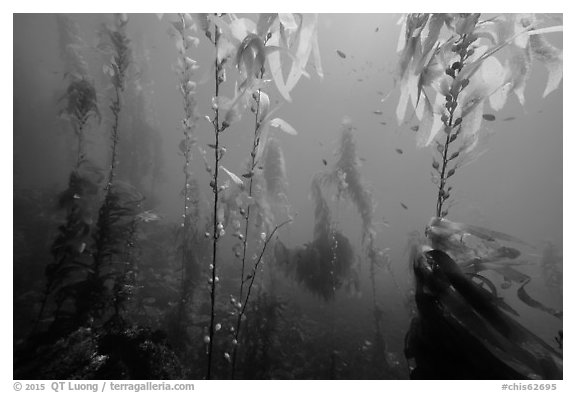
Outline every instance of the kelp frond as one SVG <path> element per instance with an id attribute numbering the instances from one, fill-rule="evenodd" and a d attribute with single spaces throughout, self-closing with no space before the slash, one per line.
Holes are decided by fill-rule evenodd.
<path id="1" fill-rule="evenodd" d="M 314 228 L 314 239 L 327 238 L 331 230 L 331 213 L 327 202 L 323 196 L 321 187 L 321 183 L 323 179 L 322 175 L 315 175 L 311 184 L 311 196 L 314 202 L 315 207 L 314 214 L 315 223 Z"/>
<path id="2" fill-rule="evenodd" d="M 336 291 L 345 284 L 356 283 L 357 278 L 354 268 L 355 255 L 351 243 L 348 238 L 332 226 L 329 206 L 322 194 L 321 184 L 322 176 L 318 175 L 313 178 L 311 186 L 311 193 L 315 206 L 314 241 L 294 249 L 289 249 L 278 240 L 275 247 L 275 254 L 277 262 L 286 275 L 291 276 L 308 291 L 326 301 L 330 301 L 334 299 Z"/>
<path id="3" fill-rule="evenodd" d="M 88 65 L 81 51 L 86 46 L 80 35 L 78 24 L 69 16 L 62 14 L 57 14 L 56 19 L 58 28 L 60 56 L 64 64 L 64 75 L 72 80 L 85 78 L 88 74 Z"/>
<path id="4" fill-rule="evenodd" d="M 110 189 L 100 210 L 97 225 L 97 230 L 94 235 L 94 245 L 93 260 L 91 268 L 91 273 L 88 279 L 88 286 L 94 290 L 86 301 L 89 307 L 83 312 L 89 312 L 93 318 L 102 317 L 109 307 L 116 302 L 107 291 L 107 281 L 116 284 L 124 280 L 124 269 L 118 268 L 124 265 L 123 257 L 126 245 L 130 243 L 135 231 L 135 226 L 141 212 L 141 204 L 144 198 L 135 188 L 128 184 L 119 181 L 114 183 Z"/>
<path id="5" fill-rule="evenodd" d="M 68 189 L 61 193 L 58 202 L 58 208 L 66 210 L 66 222 L 58 228 L 58 234 L 50 249 L 54 260 L 46 268 L 45 272 L 46 280 L 45 292 L 35 329 L 43 315 L 49 296 L 54 295 L 55 308 L 53 326 L 62 326 L 64 316 L 69 317 L 64 311 L 70 311 L 65 304 L 69 301 L 78 305 L 76 291 L 71 289 L 79 282 L 84 281 L 91 272 L 90 261 L 91 236 L 93 228 L 94 214 L 103 179 L 103 175 L 97 167 L 85 159 L 70 173 Z"/>
<path id="6" fill-rule="evenodd" d="M 92 116 L 97 117 L 100 121 L 101 115 L 98 106 L 96 91 L 93 82 L 85 78 L 81 78 L 73 81 L 69 84 L 65 94 L 62 98 L 66 100 L 66 108 L 62 111 L 77 122 L 79 126 L 83 126 L 86 121 Z"/>
<path id="7" fill-rule="evenodd" d="M 278 140 L 273 138 L 269 138 L 266 145 L 263 158 L 263 175 L 266 185 L 266 191 L 268 196 L 272 201 L 279 202 L 286 202 L 288 184 L 287 180 L 284 156 L 282 149 Z"/>
<path id="8" fill-rule="evenodd" d="M 360 165 L 354 133 L 355 129 L 349 119 L 345 119 L 342 123 L 342 131 L 337 156 L 337 160 L 330 172 L 323 177 L 325 183 L 337 186 L 339 197 L 348 198 L 356 207 L 361 217 L 363 225 L 363 241 L 367 240 L 374 232 L 373 216 L 375 207 L 372 195 L 370 191 L 363 180 L 359 170 Z"/>
<path id="9" fill-rule="evenodd" d="M 396 114 L 399 123 L 403 123 L 410 102 L 419 121 L 418 146 L 434 146 L 442 159 L 433 161 L 433 181 L 438 187 L 436 213 L 437 217 L 444 217 L 449 213 L 445 202 L 451 197 L 451 188 L 446 183 L 463 165 L 478 156 L 475 150 L 482 146 L 485 134 L 482 122 L 494 120 L 494 116 L 485 114 L 486 105 L 494 111 L 501 111 L 512 91 L 524 105 L 524 92 L 534 59 L 543 63 L 548 70 L 548 80 L 543 96 L 558 88 L 562 79 L 562 51 L 549 44 L 543 34 L 562 31 L 562 25 L 548 26 L 549 22 L 537 14 L 507 14 L 484 20 L 480 19 L 480 14 L 441 14 L 409 14 L 404 20 L 398 48 L 400 55 L 397 79 L 401 92 Z M 457 149 L 456 142 L 461 144 Z"/>

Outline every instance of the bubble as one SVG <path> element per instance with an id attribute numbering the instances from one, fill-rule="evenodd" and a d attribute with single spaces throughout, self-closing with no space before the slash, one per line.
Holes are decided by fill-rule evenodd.
<path id="1" fill-rule="evenodd" d="M 231 359 L 231 358 L 229 353 L 225 352 L 224 354 L 224 358 L 228 361 L 232 360 Z"/>
<path id="2" fill-rule="evenodd" d="M 260 235 L 261 240 L 264 241 L 265 241 L 266 237 L 266 233 L 264 232 L 263 231 Z"/>
<path id="3" fill-rule="evenodd" d="M 215 326 L 215 331 L 217 331 L 221 330 L 221 326 L 222 327 L 220 323 L 217 323 Z"/>
<path id="4" fill-rule="evenodd" d="M 207 335 L 205 335 L 203 339 L 203 340 L 205 344 L 209 344 L 210 342 L 210 337 Z"/>

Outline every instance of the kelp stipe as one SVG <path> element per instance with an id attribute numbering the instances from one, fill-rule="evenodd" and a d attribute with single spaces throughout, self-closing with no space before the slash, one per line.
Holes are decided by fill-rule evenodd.
<path id="1" fill-rule="evenodd" d="M 249 179 L 248 191 L 248 199 L 252 198 L 255 187 L 256 168 L 262 159 L 262 147 L 266 142 L 266 134 L 269 120 L 270 102 L 268 95 L 259 88 L 251 95 L 255 103 L 251 110 L 255 113 L 254 128 L 250 158 L 246 174 L 242 176 Z M 238 312 L 234 337 L 231 361 L 231 379 L 235 378 L 238 344 L 242 321 L 249 299 L 251 288 L 255 278 L 260 260 L 256 261 L 252 273 L 245 279 L 246 259 L 250 229 L 250 216 L 254 205 L 249 202 L 244 211 L 240 212 L 244 219 L 244 234 L 237 237 L 241 240 L 242 248 L 242 259 L 240 279 L 239 300 L 241 307 Z M 267 30 L 258 31 L 259 35 L 247 36 L 239 47 L 236 56 L 238 68 L 246 75 L 242 85 L 248 84 L 250 79 L 255 78 L 262 80 L 265 72 L 266 44 L 271 35 Z M 244 298 L 244 284 L 251 279 L 248 294 Z M 262 203 L 255 203 L 254 208 L 262 208 Z M 267 214 L 264 210 L 257 214 Z M 261 15 L 260 20 L 267 18 Z M 257 199 L 261 201 L 262 195 Z M 268 232 L 265 228 L 263 233 Z"/>
<path id="2" fill-rule="evenodd" d="M 283 322 L 286 321 L 286 311 L 289 303 L 273 293 L 260 289 L 255 295 L 253 300 L 248 307 L 247 312 L 251 317 L 244 322 L 243 330 L 244 332 L 240 340 L 238 345 L 244 348 L 242 362 L 250 366 L 243 369 L 242 378 L 246 380 L 261 379 L 267 379 L 271 378 L 271 373 L 274 367 L 274 363 L 282 361 L 283 356 L 276 350 L 278 343 L 275 339 L 276 335 L 281 332 Z"/>
<path id="3" fill-rule="evenodd" d="M 250 297 L 259 267 L 262 262 L 267 247 L 278 230 L 285 225 L 289 224 L 293 220 L 289 219 L 274 227 L 270 234 L 266 237 L 260 253 L 254 264 L 252 271 L 247 276 L 246 281 L 248 282 L 248 286 L 246 296 L 244 299 L 244 303 L 238 303 L 236 304 L 239 309 L 238 314 L 236 328 L 234 332 L 232 364 L 232 379 L 234 379 L 235 374 L 237 350 L 239 337 L 242 325 L 241 324 L 245 318 L 246 308 L 250 302 Z"/>
<path id="4" fill-rule="evenodd" d="M 357 153 L 357 146 L 355 136 L 355 129 L 350 118 L 346 117 L 342 122 L 342 129 L 337 154 L 337 160 L 329 172 L 322 176 L 323 183 L 337 187 L 338 199 L 348 199 L 355 205 L 362 221 L 362 241 L 364 256 L 369 263 L 369 271 L 372 299 L 372 303 L 374 322 L 374 332 L 375 336 L 373 350 L 374 357 L 378 363 L 387 364 L 385 356 L 386 352 L 386 346 L 383 336 L 383 312 L 377 301 L 377 294 L 376 281 L 377 269 L 386 269 L 395 283 L 397 288 L 401 293 L 394 277 L 386 251 L 376 247 L 376 232 L 374 222 L 375 203 L 372 193 L 360 173 L 360 160 Z"/>
<path id="5" fill-rule="evenodd" d="M 214 117 L 211 121 L 214 129 L 214 163 L 213 176 L 210 185 L 214 194 L 212 214 L 212 255 L 210 286 L 210 317 L 209 334 L 204 340 L 207 344 L 207 364 L 206 379 L 211 379 L 212 363 L 213 345 L 215 329 L 215 308 L 217 276 L 217 259 L 218 239 L 225 234 L 224 230 L 223 223 L 219 221 L 218 211 L 219 193 L 218 179 L 220 162 L 225 150 L 220 146 L 220 133 L 227 128 L 228 123 L 220 124 L 219 114 L 220 114 L 218 106 L 213 107 L 214 113 Z M 218 58 L 218 53 L 215 59 L 214 84 L 215 82 L 214 98 L 218 100 L 221 83 L 224 81 L 223 71 L 224 73 L 223 62 Z M 221 33 L 220 28 L 214 24 L 214 35 L 213 40 L 214 46 L 218 51 L 218 45 Z"/>
<path id="6" fill-rule="evenodd" d="M 99 211 L 97 225 L 97 230 L 94 236 L 94 246 L 92 270 L 86 286 L 88 303 L 85 311 L 95 319 L 104 317 L 106 310 L 110 307 L 111 295 L 106 294 L 105 280 L 110 279 L 114 282 L 119 276 L 119 272 L 114 269 L 113 257 L 119 254 L 124 245 L 125 233 L 133 216 L 137 214 L 137 206 L 143 197 L 127 184 L 117 183 L 115 179 L 118 161 L 117 157 L 119 138 L 120 115 L 122 110 L 121 97 L 125 87 L 127 72 L 131 62 L 131 56 L 130 41 L 126 34 L 128 19 L 126 15 L 120 14 L 114 16 L 114 27 L 105 27 L 110 44 L 112 61 L 103 68 L 110 78 L 114 93 L 110 107 L 113 117 L 111 128 L 111 152 L 110 165 L 106 182 L 104 199 Z"/>
<path id="7" fill-rule="evenodd" d="M 277 14 L 261 14 L 258 19 L 254 33 L 247 34 L 238 47 L 236 54 L 236 64 L 242 75 L 242 80 L 240 94 L 251 95 L 254 101 L 251 109 L 255 114 L 254 134 L 247 173 L 242 176 L 249 179 L 248 198 L 253 200 L 241 213 L 245 219 L 244 234 L 237 237 L 242 241 L 242 260 L 239 304 L 241 304 L 234 333 L 232 361 L 232 380 L 235 376 L 238 345 L 242 323 L 250 297 L 250 292 L 258 271 L 259 265 L 271 236 L 266 237 L 267 232 L 273 234 L 282 226 L 291 221 L 291 218 L 279 225 L 274 226 L 270 202 L 281 204 L 288 209 L 287 203 L 284 161 L 278 142 L 269 138 L 270 127 L 277 127 L 291 135 L 296 135 L 296 131 L 284 120 L 271 117 L 276 109 L 271 109 L 269 96 L 262 88 L 265 73 L 270 73 L 283 97 L 289 100 L 288 92 L 293 88 L 297 80 L 289 88 L 283 84 L 281 57 L 276 53 L 289 50 L 285 40 L 280 47 L 273 44 L 279 44 L 278 38 L 285 23 L 289 23 L 292 28 L 284 31 L 285 37 L 294 35 L 293 27 L 298 25 L 294 14 L 283 14 L 285 18 L 279 18 Z M 254 224 L 261 231 L 260 238 L 264 242 L 260 256 L 255 262 L 251 271 L 245 278 L 246 258 L 250 228 L 250 215 L 256 210 L 257 218 Z M 301 67 L 306 66 L 308 54 L 298 53 L 293 59 L 292 72 L 294 72 L 299 57 L 302 62 Z M 315 29 L 316 18 L 314 16 L 308 20 L 300 19 L 300 26 Z M 226 106 L 233 108 L 227 114 L 236 113 L 231 118 L 238 118 L 238 110 L 234 108 L 243 106 L 237 104 Z M 301 39 L 300 46 L 313 45 L 313 41 Z M 244 298 L 244 283 L 249 281 L 248 292 Z M 319 57 L 316 58 L 320 73 Z"/>
<path id="8" fill-rule="evenodd" d="M 200 278 L 200 263 L 199 258 L 202 241 L 199 231 L 201 219 L 198 207 L 199 199 L 198 185 L 193 176 L 192 164 L 193 156 L 193 150 L 196 146 L 196 137 L 195 133 L 199 117 L 197 113 L 196 88 L 196 83 L 193 79 L 195 71 L 199 68 L 196 61 L 190 57 L 192 48 L 198 45 L 199 39 L 192 34 L 196 26 L 190 14 L 177 14 L 172 24 L 175 31 L 175 42 L 178 55 L 176 69 L 179 82 L 178 86 L 183 100 L 184 116 L 182 120 L 182 128 L 183 138 L 179 144 L 179 150 L 184 158 L 183 170 L 184 174 L 184 186 L 181 192 L 183 199 L 182 221 L 178 230 L 178 249 L 181 262 L 181 277 L 180 296 L 178 308 L 177 336 L 182 337 L 189 322 L 188 312 L 193 300 L 194 289 Z"/>
<path id="9" fill-rule="evenodd" d="M 115 94 L 109 107 L 112 113 L 113 117 L 111 128 L 111 162 L 106 187 L 106 195 L 108 195 L 110 189 L 114 183 L 118 161 L 117 155 L 119 139 L 120 116 L 122 109 L 122 94 L 125 88 L 126 79 L 126 74 L 131 62 L 131 56 L 130 41 L 126 34 L 126 29 L 128 21 L 128 17 L 124 14 L 120 15 L 116 15 L 114 19 L 115 27 L 106 26 L 107 35 L 110 42 L 111 52 L 112 58 L 111 63 L 104 66 L 105 73 L 109 76 Z"/>
<path id="10" fill-rule="evenodd" d="M 107 246 L 111 249 L 110 254 L 117 252 L 119 261 L 104 277 L 114 279 L 112 295 L 112 300 L 114 311 L 113 318 L 119 319 L 128 301 L 133 297 L 136 285 L 136 275 L 135 266 L 137 258 L 136 238 L 139 224 L 157 219 L 157 217 L 149 215 L 142 211 L 142 205 L 144 198 L 133 186 L 117 182 L 113 191 L 115 199 L 111 209 L 111 219 L 116 222 L 110 226 L 112 240 Z"/>
<path id="11" fill-rule="evenodd" d="M 127 297 L 118 292 L 126 285 L 132 285 L 124 278 L 124 273 L 130 271 L 133 262 L 130 257 L 129 249 L 133 247 L 134 235 L 136 230 L 137 218 L 141 211 L 141 204 L 144 198 L 129 184 L 117 181 L 110 189 L 105 207 L 101 208 L 96 231 L 94 235 L 94 255 L 91 273 L 88 278 L 86 288 L 92 292 L 86 294 L 89 300 L 86 312 L 96 320 L 106 317 L 108 310 L 113 309 L 115 317 L 119 315 L 120 307 Z M 109 292 L 107 288 L 111 282 L 114 291 Z"/>

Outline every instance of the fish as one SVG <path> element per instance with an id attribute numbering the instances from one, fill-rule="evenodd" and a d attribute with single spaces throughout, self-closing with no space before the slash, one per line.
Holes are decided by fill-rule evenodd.
<path id="1" fill-rule="evenodd" d="M 372 112 L 374 113 L 373 114 L 377 115 L 381 115 L 384 113 L 380 110 L 376 110 Z"/>
<path id="2" fill-rule="evenodd" d="M 401 154 L 399 155 L 403 154 L 403 150 L 399 148 L 396 148 L 395 151 L 399 154 Z"/>
<path id="3" fill-rule="evenodd" d="M 417 132 L 419 129 L 419 125 L 414 125 L 416 126 L 412 126 L 410 129 L 415 132 Z"/>
<path id="4" fill-rule="evenodd" d="M 322 159 L 322 161 L 325 167 L 326 165 L 327 167 L 327 160 L 326 159 Z"/>
<path id="5" fill-rule="evenodd" d="M 345 59 L 347 57 L 345 53 L 339 50 L 336 50 L 337 54 L 342 58 Z"/>
<path id="6" fill-rule="evenodd" d="M 379 123 L 383 125 L 384 125 L 388 124 L 387 123 L 383 121 L 381 122 Z"/>
<path id="7" fill-rule="evenodd" d="M 484 114 L 482 115 L 483 119 L 484 119 L 488 121 L 494 121 L 496 119 L 495 115 L 491 114 Z"/>
<path id="8" fill-rule="evenodd" d="M 516 119 L 514 116 L 509 116 L 511 117 L 507 117 L 502 120 L 504 121 L 510 121 Z"/>
<path id="9" fill-rule="evenodd" d="M 152 211 L 150 210 L 146 210 L 148 211 L 141 212 L 141 213 L 137 215 L 137 218 L 144 222 L 148 222 L 160 220 L 160 216 Z"/>
<path id="10" fill-rule="evenodd" d="M 379 31 L 379 27 L 376 27 L 375 32 L 378 32 Z"/>
<path id="11" fill-rule="evenodd" d="M 405 204 L 401 202 L 401 206 L 406 210 L 408 210 L 407 204 L 406 206 Z"/>

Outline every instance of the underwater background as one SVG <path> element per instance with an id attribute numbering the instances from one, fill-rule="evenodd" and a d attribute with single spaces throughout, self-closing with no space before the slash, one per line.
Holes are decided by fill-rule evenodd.
<path id="1" fill-rule="evenodd" d="M 270 81 L 263 86 L 276 116 L 292 127 L 270 127 L 262 168 L 246 169 L 253 151 L 255 120 L 249 106 L 218 138 L 226 149 L 220 162 L 224 198 L 226 221 L 225 233 L 218 236 L 218 278 L 216 299 L 210 299 L 215 278 L 212 274 L 213 203 L 214 127 L 204 116 L 214 117 L 214 46 L 195 17 L 181 17 L 184 25 L 194 20 L 189 57 L 194 58 L 194 148 L 183 145 L 182 121 L 185 115 L 179 67 L 177 15 L 131 14 L 121 17 L 102 14 L 14 14 L 14 337 L 15 377 L 34 379 L 74 378 L 195 379 L 205 376 L 207 347 L 214 345 L 212 378 L 230 379 L 235 346 L 239 347 L 235 378 L 249 379 L 405 379 L 409 377 L 404 338 L 417 311 L 414 302 L 414 278 L 407 246 L 418 232 L 423 237 L 429 219 L 434 216 L 437 191 L 431 179 L 432 147 L 417 147 L 419 118 L 409 111 L 401 123 L 395 114 L 401 91 L 397 81 L 398 40 L 402 33 L 398 14 L 318 14 L 316 28 L 323 78 L 311 63 L 290 93 L 290 103 Z M 448 219 L 509 234 L 523 241 L 520 272 L 532 278 L 527 288 L 531 298 L 555 310 L 562 310 L 562 104 L 563 84 L 543 98 L 548 73 L 544 64 L 534 62 L 526 85 L 524 106 L 511 96 L 500 111 L 487 110 L 481 128 L 489 137 L 486 152 L 456 173 Z M 53 246 L 68 218 L 62 196 L 72 183 L 70 173 L 77 164 L 77 141 L 69 114 L 71 53 L 77 52 L 93 85 L 95 106 L 85 125 L 85 155 L 96 168 L 89 171 L 107 173 L 110 167 L 111 130 L 116 120 L 110 104 L 120 90 L 116 179 L 130 185 L 125 191 L 133 199 L 118 212 L 135 216 L 116 237 L 128 240 L 112 250 L 126 266 L 110 264 L 115 282 L 107 286 L 109 304 L 118 304 L 122 292 L 122 311 L 104 311 L 102 319 L 120 315 L 121 323 L 106 333 L 92 315 L 73 328 L 66 322 L 60 336 L 49 329 L 61 308 L 44 299 L 49 264 L 59 257 Z M 488 272 L 500 295 L 518 314 L 515 319 L 553 348 L 563 320 L 524 303 L 502 277 Z M 343 156 L 343 129 L 355 140 L 354 166 L 374 204 L 362 212 L 357 199 L 344 197 L 336 179 L 314 181 L 334 168 Z M 253 207 L 243 284 L 240 279 L 242 239 L 234 235 L 237 225 L 244 225 L 242 214 L 234 213 L 238 180 L 246 187 L 262 172 L 263 179 L 254 180 L 254 199 L 277 186 L 281 191 Z M 108 64 L 117 45 L 108 43 L 104 23 L 124 33 L 130 57 L 122 90 L 115 89 L 114 72 Z M 348 247 L 344 253 L 319 246 L 311 257 L 306 247 L 321 237 L 319 208 L 325 203 L 330 215 L 330 234 Z M 92 227 L 85 237 L 65 240 L 80 260 L 96 253 L 89 244 L 97 233 Z M 233 64 L 227 64 L 227 79 L 220 86 L 221 94 L 233 99 L 235 82 L 241 88 L 246 80 Z M 67 272 L 61 286 L 76 284 L 94 271 Z M 239 285 L 253 290 L 246 312 L 237 303 Z M 374 239 L 369 248 L 379 252 L 380 263 L 374 268 L 366 254 L 366 236 Z M 195 245 L 185 251 L 193 254 L 191 268 L 180 263 L 184 243 Z M 192 191 L 183 198 L 185 179 L 183 167 L 187 157 Z M 110 348 L 134 348 L 134 358 L 122 358 Z M 562 49 L 562 32 L 545 36 L 553 46 Z M 178 227 L 196 228 L 192 239 L 182 240 Z M 190 286 L 188 304 L 181 308 L 182 282 Z M 319 261 L 327 252 L 331 265 L 307 265 L 300 260 Z M 98 208 L 89 208 L 89 227 L 97 225 Z M 79 311 L 83 306 L 69 304 L 65 292 L 61 307 Z M 267 169 L 276 158 L 278 172 L 265 179 Z M 183 207 L 186 196 L 194 200 L 183 219 Z M 34 363 L 33 357 L 54 359 L 51 365 Z M 258 21 L 258 14 L 239 15 L 235 17 Z M 551 264 L 560 282 L 549 281 Z M 234 51 L 228 63 L 245 60 Z M 550 16 L 551 26 L 563 16 Z M 240 325 L 243 330 L 239 339 L 234 333 Z M 129 286 L 117 293 L 114 285 Z M 98 195 L 88 202 L 97 207 Z M 80 199 L 73 190 L 69 200 Z M 255 261 L 263 262 L 251 273 Z"/>

